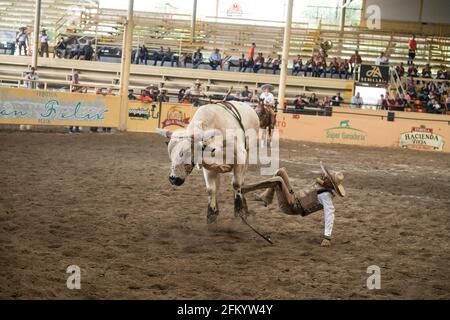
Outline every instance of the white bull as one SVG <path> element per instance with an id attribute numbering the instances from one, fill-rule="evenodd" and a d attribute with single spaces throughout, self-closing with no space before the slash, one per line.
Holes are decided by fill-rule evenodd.
<path id="1" fill-rule="evenodd" d="M 230 110 L 219 104 L 204 105 L 198 109 L 189 125 L 185 130 L 172 132 L 165 130 L 158 130 L 159 133 L 169 138 L 168 150 L 171 161 L 171 171 L 168 179 L 172 185 L 181 186 L 197 164 L 201 166 L 203 171 L 208 195 L 207 223 L 216 222 L 219 212 L 217 197 L 220 181 L 220 174 L 227 172 L 233 172 L 232 184 L 234 191 L 234 210 L 236 216 L 246 215 L 247 211 L 246 202 L 241 190 L 244 183 L 244 178 L 249 162 L 249 138 L 245 139 L 243 129 L 247 132 L 254 132 L 257 137 L 259 126 L 259 119 L 253 108 L 249 104 L 238 102 L 232 102 L 241 119 L 240 123 Z M 231 154 L 233 159 L 222 165 L 210 165 L 205 160 L 204 151 L 206 147 L 212 152 L 220 148 L 223 155 L 227 154 L 227 144 L 228 146 L 228 154 Z M 220 135 L 225 141 L 231 129 L 242 138 L 233 139 L 233 143 L 226 141 L 212 146 L 211 139 L 215 135 Z M 200 157 L 196 156 L 195 150 L 200 150 Z M 234 149 L 231 153 L 231 144 Z M 244 161 L 236 161 L 241 158 Z"/>

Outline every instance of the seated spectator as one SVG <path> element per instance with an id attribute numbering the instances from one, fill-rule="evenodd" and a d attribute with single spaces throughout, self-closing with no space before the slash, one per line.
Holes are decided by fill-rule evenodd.
<path id="1" fill-rule="evenodd" d="M 417 67 L 413 64 L 412 63 L 408 69 L 408 77 L 417 77 L 418 75 L 418 71 Z"/>
<path id="2" fill-rule="evenodd" d="M 445 105 L 448 113 L 450 110 L 450 94 L 447 93 L 445 100 Z"/>
<path id="3" fill-rule="evenodd" d="M 386 100 L 384 95 L 382 94 L 380 97 L 380 98 L 377 103 L 377 109 L 386 110 L 388 110 L 388 105 L 387 100 Z"/>
<path id="4" fill-rule="evenodd" d="M 348 60 L 346 58 L 343 63 L 340 64 L 340 68 L 339 77 L 341 80 L 342 78 L 343 73 L 345 75 L 345 79 L 348 79 L 350 75 L 350 65 Z"/>
<path id="5" fill-rule="evenodd" d="M 221 51 L 217 48 L 211 55 L 209 59 L 212 70 L 217 70 L 218 67 L 222 65 L 222 58 L 220 52 Z"/>
<path id="6" fill-rule="evenodd" d="M 301 70 L 303 66 L 303 63 L 300 55 L 296 55 L 298 56 L 293 60 L 293 65 L 292 74 L 293 76 L 297 76 Z"/>
<path id="7" fill-rule="evenodd" d="M 133 89 L 129 89 L 128 92 L 128 99 L 132 101 L 136 100 L 136 98 L 134 94 L 134 90 Z"/>
<path id="8" fill-rule="evenodd" d="M 403 64 L 403 62 L 399 65 L 395 67 L 397 68 L 395 68 L 397 73 L 400 78 L 403 78 L 405 74 L 404 62 Z"/>
<path id="9" fill-rule="evenodd" d="M 422 77 L 425 78 L 432 78 L 432 71 L 430 65 L 431 64 L 426 64 L 422 71 Z"/>
<path id="10" fill-rule="evenodd" d="M 278 73 L 276 72 L 280 70 L 280 66 L 282 61 L 282 56 L 280 55 L 278 55 L 278 57 L 272 60 L 272 70 L 274 75 Z"/>
<path id="11" fill-rule="evenodd" d="M 153 101 L 156 101 L 158 96 L 159 96 L 160 92 L 159 88 L 153 84 L 149 85 L 151 86 L 146 87 L 146 89 L 145 90 L 149 92 L 149 94 Z"/>
<path id="12" fill-rule="evenodd" d="M 254 73 L 258 73 L 260 69 L 264 66 L 265 59 L 262 52 L 259 52 L 257 56 L 254 62 L 255 62 L 253 69 Z"/>
<path id="13" fill-rule="evenodd" d="M 340 107 L 344 100 L 343 97 L 342 97 L 340 92 L 339 92 L 334 96 L 332 97 L 331 102 L 331 106 L 335 106 Z"/>
<path id="14" fill-rule="evenodd" d="M 409 105 L 408 101 L 405 98 L 403 94 L 398 94 L 396 100 L 396 102 L 397 106 L 404 107 L 408 107 Z"/>
<path id="15" fill-rule="evenodd" d="M 171 63 L 171 67 L 174 67 L 174 65 L 177 61 L 177 57 L 174 52 L 172 52 L 170 48 L 169 46 L 167 50 L 163 55 L 163 57 L 161 61 L 161 66 L 165 66 L 164 65 L 166 61 L 170 61 Z"/>
<path id="16" fill-rule="evenodd" d="M 362 97 L 361 97 L 359 92 L 357 92 L 356 96 L 353 96 L 351 101 L 350 108 L 362 108 L 362 107 L 364 104 Z"/>
<path id="17" fill-rule="evenodd" d="M 427 105 L 426 110 L 429 113 L 442 113 L 444 111 L 443 109 L 437 100 L 438 99 L 433 99 L 429 105 Z"/>
<path id="18" fill-rule="evenodd" d="M 352 76 L 357 65 L 361 65 L 362 64 L 362 60 L 361 56 L 358 51 L 355 51 L 355 52 L 351 57 L 349 62 L 351 67 L 351 74 Z"/>
<path id="19" fill-rule="evenodd" d="M 330 76 L 332 79 L 334 74 L 339 74 L 339 75 L 341 79 L 340 70 L 340 65 L 337 59 L 338 58 L 333 58 L 332 62 L 330 64 Z"/>
<path id="20" fill-rule="evenodd" d="M 192 59 L 193 69 L 198 69 L 201 64 L 203 61 L 203 53 L 202 53 L 200 48 L 196 50 L 196 51 L 193 55 Z"/>
<path id="21" fill-rule="evenodd" d="M 142 94 L 137 97 L 137 100 L 142 102 L 149 103 L 153 102 L 153 100 L 151 96 L 150 97 L 150 92 L 147 90 L 142 90 L 141 93 Z"/>
<path id="22" fill-rule="evenodd" d="M 321 76 L 323 73 L 326 78 L 326 69 L 327 65 L 325 60 L 323 57 L 319 55 L 315 60 L 315 63 L 313 69 L 313 77 L 321 77 Z"/>
<path id="23" fill-rule="evenodd" d="M 319 107 L 319 101 L 315 93 L 313 93 L 309 99 L 308 102 L 308 106 L 311 107 Z"/>
<path id="24" fill-rule="evenodd" d="M 54 57 L 57 57 L 61 59 L 66 57 L 66 51 L 67 47 L 65 41 L 63 37 L 61 37 L 58 41 L 58 42 L 54 48 Z"/>
<path id="25" fill-rule="evenodd" d="M 442 80 L 448 79 L 448 73 L 445 66 L 442 65 L 440 69 L 437 72 L 437 79 Z"/>
<path id="26" fill-rule="evenodd" d="M 296 98 L 296 100 L 294 102 L 295 109 L 298 109 L 303 110 L 305 106 L 309 105 L 307 104 L 309 103 L 305 100 L 305 96 L 303 95 L 298 95 Z"/>
<path id="27" fill-rule="evenodd" d="M 73 58 L 79 59 L 79 58 L 81 54 L 81 47 L 77 40 L 76 41 L 76 42 L 71 45 L 70 55 L 69 58 L 71 59 L 75 59 Z"/>
<path id="28" fill-rule="evenodd" d="M 72 86 L 72 92 L 76 92 L 80 90 L 79 81 L 79 77 L 80 75 L 78 70 L 74 70 L 72 74 L 69 76 Z"/>
<path id="29" fill-rule="evenodd" d="M 37 75 L 36 70 L 34 67 L 31 67 L 30 71 L 26 74 L 25 79 L 26 80 L 28 80 L 25 83 L 26 88 L 31 89 L 37 89 L 38 85 L 37 81 L 39 80 L 39 76 Z"/>
<path id="30" fill-rule="evenodd" d="M 178 97 L 178 101 L 180 104 L 183 100 L 186 94 L 186 90 L 187 89 L 183 88 L 179 90 Z"/>
<path id="31" fill-rule="evenodd" d="M 331 105 L 331 101 L 329 97 L 327 96 L 325 96 L 322 101 L 321 106 L 323 108 L 329 107 Z"/>
<path id="32" fill-rule="evenodd" d="M 304 76 L 306 77 L 308 72 L 312 72 L 311 73 L 312 76 L 315 68 L 315 63 L 313 58 L 310 58 L 306 63 L 304 72 Z"/>
<path id="33" fill-rule="evenodd" d="M 240 93 L 239 97 L 240 101 L 248 102 L 251 101 L 253 95 L 251 91 L 249 91 L 249 89 L 247 85 L 245 87 L 244 85 L 244 90 L 240 92 Z"/>
<path id="34" fill-rule="evenodd" d="M 166 89 L 162 89 L 160 94 L 158 95 L 157 100 L 159 102 L 169 102 L 170 100 L 169 96 L 167 95 L 167 91 Z"/>
<path id="35" fill-rule="evenodd" d="M 162 45 L 158 51 L 154 51 L 152 56 L 152 60 L 154 60 L 154 64 L 152 65 L 156 66 L 158 61 L 160 60 L 162 61 L 164 57 L 164 53 L 165 54 L 163 46 Z"/>
<path id="36" fill-rule="evenodd" d="M 385 53 L 383 52 L 381 52 L 379 57 L 375 60 L 375 65 L 379 66 L 388 65 L 389 63 L 389 61 L 385 55 Z"/>

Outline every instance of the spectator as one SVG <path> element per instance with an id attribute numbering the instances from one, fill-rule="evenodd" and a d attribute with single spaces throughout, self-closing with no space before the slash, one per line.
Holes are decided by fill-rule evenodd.
<path id="1" fill-rule="evenodd" d="M 48 59 L 49 57 L 49 37 L 47 34 L 46 30 L 42 30 L 42 33 L 40 39 L 40 57 L 43 57 L 45 53 L 45 55 Z"/>
<path id="2" fill-rule="evenodd" d="M 414 64 L 411 64 L 409 68 L 408 69 L 408 77 L 417 77 L 418 75 L 418 70 Z"/>
<path id="3" fill-rule="evenodd" d="M 377 109 L 386 110 L 388 110 L 388 105 L 387 100 L 386 100 L 384 95 L 382 93 L 380 97 L 380 98 L 377 103 Z"/>
<path id="4" fill-rule="evenodd" d="M 417 47 L 417 43 L 415 39 L 415 35 L 412 35 L 412 37 L 409 41 L 408 44 L 409 54 L 408 65 L 412 65 L 416 56 Z"/>
<path id="5" fill-rule="evenodd" d="M 450 111 L 450 94 L 447 93 L 445 100 L 445 103 L 447 112 Z"/>
<path id="6" fill-rule="evenodd" d="M 437 74 L 437 79 L 441 80 L 445 80 L 448 79 L 448 73 L 445 66 L 443 64 L 438 71 Z"/>
<path id="7" fill-rule="evenodd" d="M 137 100 L 145 103 L 149 103 L 153 102 L 153 100 L 151 96 L 149 91 L 147 90 L 142 90 L 141 93 L 142 94 L 137 97 Z"/>
<path id="8" fill-rule="evenodd" d="M 58 41 L 57 45 L 54 48 L 54 57 L 63 58 L 67 57 L 66 56 L 66 51 L 67 47 L 65 41 L 63 37 L 61 37 Z"/>
<path id="9" fill-rule="evenodd" d="M 160 94 L 158 95 L 157 100 L 159 102 L 169 102 L 170 100 L 169 96 L 167 95 L 167 91 L 166 89 L 162 89 Z"/>
<path id="10" fill-rule="evenodd" d="M 313 93 L 309 99 L 308 102 L 308 106 L 311 107 L 319 107 L 319 101 L 315 93 Z"/>
<path id="11" fill-rule="evenodd" d="M 263 91 L 259 98 L 263 103 L 266 106 L 275 107 L 275 100 L 274 96 L 272 92 L 274 88 L 273 87 L 272 85 L 264 85 L 262 88 Z"/>
<path id="12" fill-rule="evenodd" d="M 345 59 L 343 63 L 340 64 L 340 69 L 339 78 L 342 79 L 342 74 L 346 75 L 345 76 L 345 80 L 346 78 L 347 80 L 350 75 L 350 65 L 348 59 Z"/>
<path id="13" fill-rule="evenodd" d="M 197 70 L 203 61 L 203 55 L 200 48 L 199 47 L 193 55 L 192 62 L 193 66 L 192 68 Z"/>
<path id="14" fill-rule="evenodd" d="M 154 50 L 152 58 L 154 61 L 154 66 L 156 66 L 158 61 L 163 59 L 164 57 L 164 50 L 163 46 L 161 46 L 159 51 Z"/>
<path id="15" fill-rule="evenodd" d="M 145 45 L 143 43 L 143 45 L 139 47 L 135 61 L 136 61 L 136 64 L 143 64 L 147 65 L 148 63 L 149 52 Z"/>
<path id="16" fill-rule="evenodd" d="M 313 77 L 321 77 L 321 76 L 323 73 L 325 78 L 326 76 L 326 67 L 327 67 L 325 59 L 321 56 L 319 56 L 317 60 L 313 69 Z"/>
<path id="17" fill-rule="evenodd" d="M 422 77 L 425 78 L 432 78 L 432 72 L 430 64 L 426 64 L 424 68 L 422 70 Z"/>
<path id="18" fill-rule="evenodd" d="M 253 69 L 254 73 L 258 73 L 261 68 L 263 67 L 265 60 L 264 56 L 263 58 L 263 53 L 260 52 L 256 58 L 254 62 L 255 62 L 254 65 Z"/>
<path id="19" fill-rule="evenodd" d="M 25 77 L 25 80 L 27 80 L 25 84 L 26 88 L 31 89 L 36 89 L 38 86 L 37 82 L 39 80 L 39 76 L 37 75 L 36 70 L 34 67 L 31 67 L 30 72 L 29 71 Z"/>
<path id="20" fill-rule="evenodd" d="M 355 51 L 354 55 L 352 55 L 349 62 L 350 62 L 351 70 L 351 75 L 353 75 L 356 67 L 357 66 L 361 64 L 362 64 L 362 59 L 360 55 L 359 54 L 359 50 Z M 356 77 L 357 79 L 357 76 Z"/>
<path id="21" fill-rule="evenodd" d="M 86 45 L 84 47 L 82 51 L 80 49 L 80 53 L 78 55 L 78 60 L 80 57 L 82 53 L 84 57 L 84 60 L 89 61 L 91 61 L 93 58 L 94 54 L 94 50 L 92 46 L 91 41 L 88 41 Z"/>
<path id="22" fill-rule="evenodd" d="M 279 55 L 278 56 L 276 59 L 272 60 L 272 68 L 274 76 L 276 74 L 278 73 L 276 72 L 280 70 L 280 66 L 282 61 L 282 57 L 283 56 Z"/>
<path id="23" fill-rule="evenodd" d="M 187 89 L 183 88 L 179 90 L 178 95 L 178 102 L 181 103 L 183 102 L 181 101 L 183 101 L 186 94 L 186 90 Z"/>
<path id="24" fill-rule="evenodd" d="M 77 57 L 78 60 L 81 54 L 81 47 L 77 40 L 75 40 L 75 42 L 71 45 L 71 49 L 69 58 L 72 59 L 76 57 Z"/>
<path id="25" fill-rule="evenodd" d="M 359 92 L 355 95 L 357 96 L 353 96 L 351 101 L 350 108 L 362 108 L 362 107 L 364 103 L 362 97 L 361 97 Z"/>
<path id="26" fill-rule="evenodd" d="M 330 98 L 327 96 L 325 96 L 322 101 L 321 106 L 323 108 L 329 107 L 331 104 Z"/>
<path id="27" fill-rule="evenodd" d="M 220 55 L 220 51 L 217 47 L 214 52 L 211 55 L 209 59 L 212 70 L 217 70 L 218 67 L 221 66 L 222 62 L 221 53 Z"/>
<path id="28" fill-rule="evenodd" d="M 314 60 L 315 59 L 311 58 L 306 62 L 304 73 L 305 78 L 306 77 L 308 72 L 312 72 L 311 73 L 312 76 L 315 68 L 315 65 Z"/>
<path id="29" fill-rule="evenodd" d="M 399 78 L 403 78 L 405 73 L 405 70 L 403 62 L 399 65 L 395 67 L 397 68 L 395 68 L 397 73 L 399 77 Z"/>
<path id="30" fill-rule="evenodd" d="M 293 64 L 292 75 L 297 77 L 302 68 L 303 64 L 302 60 L 300 55 L 296 55 L 298 56 L 293 60 Z"/>
<path id="31" fill-rule="evenodd" d="M 244 90 L 240 92 L 239 100 L 240 99 L 242 101 L 247 102 L 251 101 L 253 95 L 251 91 L 249 91 L 249 89 L 247 85 L 245 87 L 244 85 Z"/>
<path id="32" fill-rule="evenodd" d="M 134 101 L 137 100 L 134 94 L 134 90 L 133 89 L 129 89 L 128 92 L 128 98 L 130 101 Z"/>
<path id="33" fill-rule="evenodd" d="M 340 65 L 338 61 L 337 62 L 337 58 L 333 58 L 332 62 L 330 64 L 330 78 L 334 78 L 333 77 L 334 74 L 339 74 L 340 79 L 341 78 L 340 71 Z"/>
<path id="34" fill-rule="evenodd" d="M 386 57 L 384 52 L 381 52 L 379 57 L 376 59 L 375 64 L 375 65 L 380 66 L 388 65 L 389 60 L 386 58 L 388 57 Z"/>
<path id="35" fill-rule="evenodd" d="M 340 92 L 336 92 L 338 93 L 336 95 L 332 97 L 331 102 L 331 106 L 335 106 L 340 107 L 344 100 L 343 97 L 342 97 Z"/>
<path id="36" fill-rule="evenodd" d="M 28 34 L 26 33 L 26 29 L 25 27 L 21 27 L 18 35 L 16 41 L 18 44 L 19 55 L 22 55 L 22 47 L 24 50 L 24 55 L 26 56 L 28 55 L 27 51 L 27 47 L 29 43 Z"/>
<path id="37" fill-rule="evenodd" d="M 164 64 L 166 61 L 170 61 L 171 63 L 171 67 L 174 67 L 175 61 L 176 63 L 176 58 L 175 53 L 171 51 L 170 47 L 168 47 L 168 49 L 163 56 L 161 63 L 161 66 L 164 66 Z"/>
<path id="38" fill-rule="evenodd" d="M 305 106 L 309 105 L 308 104 L 306 100 L 305 102 L 305 96 L 303 95 L 298 95 L 296 98 L 296 100 L 294 102 L 295 109 L 303 110 Z"/>
<path id="39" fill-rule="evenodd" d="M 442 113 L 443 111 L 442 107 L 441 106 L 437 100 L 438 99 L 433 98 L 431 101 L 431 103 L 427 105 L 426 111 L 429 113 Z"/>
<path id="40" fill-rule="evenodd" d="M 253 68 L 254 64 L 254 60 L 256 44 L 254 43 L 253 42 L 251 46 L 249 49 L 247 57 L 247 63 L 243 71 L 244 72 L 246 72 L 246 69 L 249 68 Z"/>
<path id="41" fill-rule="evenodd" d="M 77 92 L 81 89 L 79 85 L 79 72 L 78 70 L 74 70 L 72 74 L 70 75 L 70 79 L 72 86 L 72 92 Z"/>

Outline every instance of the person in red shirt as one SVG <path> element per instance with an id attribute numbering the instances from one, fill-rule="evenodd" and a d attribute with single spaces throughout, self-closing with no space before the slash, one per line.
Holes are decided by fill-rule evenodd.
<path id="1" fill-rule="evenodd" d="M 333 78 L 333 75 L 336 74 L 340 74 L 340 65 L 338 61 L 337 62 L 337 58 L 333 58 L 332 62 L 330 64 L 330 77 Z"/>
<path id="2" fill-rule="evenodd" d="M 241 71 L 246 72 L 247 68 L 253 68 L 254 64 L 254 60 L 256 44 L 254 43 L 253 42 L 251 46 L 249 49 L 247 57 L 247 61 L 245 66 L 243 70 Z"/>
<path id="3" fill-rule="evenodd" d="M 350 62 L 351 68 L 351 74 L 352 76 L 356 67 L 356 65 L 360 65 L 362 63 L 362 59 L 357 50 L 356 50 L 354 55 L 352 55 L 349 62 Z"/>
<path id="4" fill-rule="evenodd" d="M 408 65 L 412 65 L 414 60 L 416 56 L 417 47 L 417 43 L 415 39 L 415 35 L 413 35 L 411 39 L 409 41 L 408 46 L 409 50 L 409 54 Z"/>

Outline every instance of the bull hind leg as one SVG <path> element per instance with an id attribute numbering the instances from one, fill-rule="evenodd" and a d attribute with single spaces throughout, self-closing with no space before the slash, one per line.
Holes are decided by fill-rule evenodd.
<path id="1" fill-rule="evenodd" d="M 219 214 L 219 210 L 217 198 L 218 191 L 220 184 L 220 174 L 216 172 L 210 171 L 204 168 L 204 176 L 208 194 L 207 224 L 211 224 L 216 222 Z"/>
<path id="2" fill-rule="evenodd" d="M 244 195 L 242 189 L 244 182 L 244 178 L 246 170 L 247 165 L 234 165 L 234 172 L 233 179 L 232 183 L 234 191 L 234 207 L 235 217 L 246 217 L 248 214 L 248 208 L 246 200 Z"/>

